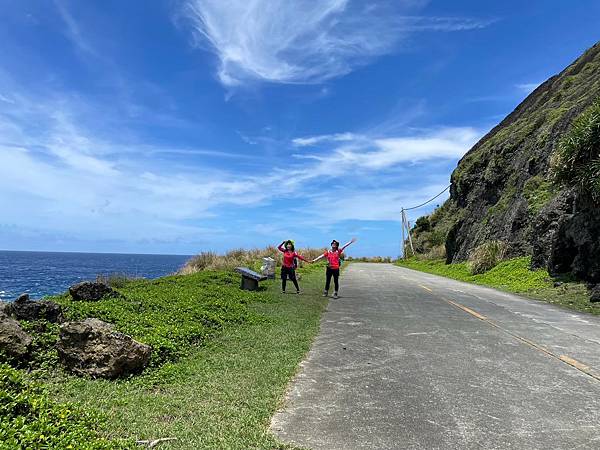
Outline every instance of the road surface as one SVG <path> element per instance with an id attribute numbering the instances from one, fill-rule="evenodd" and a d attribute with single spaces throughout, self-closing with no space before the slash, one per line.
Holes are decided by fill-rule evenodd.
<path id="1" fill-rule="evenodd" d="M 283 408 L 273 417 L 271 429 L 284 442 L 312 449 L 576 449 L 600 448 L 600 317 L 581 314 L 489 289 L 389 265 L 356 263 L 347 268 L 341 280 L 341 299 L 332 299 L 322 319 L 320 332 L 290 389 Z"/>

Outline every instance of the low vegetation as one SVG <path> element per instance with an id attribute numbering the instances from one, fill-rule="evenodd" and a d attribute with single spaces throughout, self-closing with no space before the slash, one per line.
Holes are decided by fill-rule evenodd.
<path id="1" fill-rule="evenodd" d="M 58 402 L 51 400 L 49 394 L 40 383 L 29 379 L 23 371 L 17 370 L 6 364 L 0 364 L 0 449 L 61 449 L 106 450 L 130 448 L 134 442 L 116 439 L 110 440 L 102 435 L 106 424 L 97 414 L 68 402 Z"/>
<path id="2" fill-rule="evenodd" d="M 571 309 L 600 315 L 600 304 L 589 302 L 589 295 L 584 284 L 576 282 L 567 278 L 552 278 L 545 269 L 535 270 L 530 269 L 531 257 L 522 257 L 510 259 L 501 262 L 487 272 L 480 274 L 472 274 L 468 262 L 446 264 L 444 260 L 430 260 L 416 257 L 404 260 L 400 260 L 396 263 L 401 266 L 462 281 L 490 287 L 559 305 Z"/>
<path id="3" fill-rule="evenodd" d="M 548 204 L 555 194 L 552 183 L 547 180 L 545 176 L 539 175 L 529 179 L 524 185 L 523 190 L 523 195 L 528 203 L 528 211 L 533 215 L 537 214 L 547 204 Z"/>

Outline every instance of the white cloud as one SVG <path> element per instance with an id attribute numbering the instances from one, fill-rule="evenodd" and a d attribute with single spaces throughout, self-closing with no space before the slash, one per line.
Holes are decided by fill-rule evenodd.
<path id="1" fill-rule="evenodd" d="M 419 10 L 424 5 L 424 1 L 402 0 L 364 4 L 347 0 L 261 0 L 186 0 L 184 11 L 191 22 L 198 44 L 208 43 L 211 50 L 217 54 L 220 62 L 218 73 L 219 80 L 226 86 L 235 86 L 251 80 L 285 83 L 316 83 L 346 74 L 373 58 L 392 51 L 400 39 L 413 32 L 424 31 L 459 31 L 484 27 L 491 22 L 468 18 L 428 17 L 404 15 Z"/>
<path id="2" fill-rule="evenodd" d="M 137 241 L 141 239 L 172 238 L 191 239 L 206 227 L 190 226 L 187 221 L 198 221 L 213 215 L 212 207 L 228 205 L 252 205 L 265 199 L 258 180 L 248 177 L 237 177 L 228 172 L 223 173 L 210 167 L 191 166 L 182 168 L 174 164 L 157 163 L 147 155 L 173 151 L 148 144 L 137 146 L 118 141 L 121 134 L 116 129 L 110 141 L 78 125 L 76 105 L 71 105 L 65 97 L 60 101 L 31 99 L 19 94 L 17 104 L 0 109 L 0 204 L 2 208 L 2 224 L 16 226 L 20 229 L 35 224 L 44 232 L 70 233 L 74 236 L 93 236 L 95 240 L 110 239 Z M 218 157 L 231 157 L 226 153 L 181 148 L 182 152 Z"/>
<path id="3" fill-rule="evenodd" d="M 0 204 L 2 208 L 1 226 L 38 231 L 40 235 L 72 236 L 75 241 L 137 243 L 148 241 L 199 242 L 198 238 L 209 240 L 218 233 L 212 228 L 222 221 L 221 236 L 237 232 L 226 217 L 249 220 L 247 229 L 252 235 L 254 223 L 264 223 L 262 212 L 280 208 L 285 219 L 297 204 L 302 206 L 292 226 L 302 222 L 306 231 L 344 220 L 393 220 L 400 205 L 419 202 L 447 179 L 447 169 L 436 167 L 438 159 L 449 163 L 463 155 L 482 133 L 471 128 L 441 128 L 401 134 L 398 130 L 379 125 L 367 131 L 300 137 L 287 143 L 287 148 L 307 151 L 303 159 L 288 160 L 280 166 L 265 157 L 264 168 L 251 172 L 231 159 L 233 154 L 210 149 L 172 148 L 155 145 L 149 136 L 139 135 L 126 124 L 111 123 L 94 128 L 95 122 L 84 118 L 104 116 L 95 113 L 97 106 L 88 105 L 59 92 L 47 97 L 31 95 L 13 85 L 10 90 L 14 104 L 0 102 Z M 405 168 L 413 163 L 433 161 L 431 165 L 423 164 L 408 173 Z M 183 158 L 162 158 L 163 153 L 183 154 Z M 431 188 L 421 196 L 415 185 Z M 254 158 L 261 158 L 260 150 L 248 153 Z M 417 182 L 405 178 L 419 173 Z M 210 164 L 217 157 L 222 164 Z M 335 214 L 331 214 L 331 205 L 335 205 Z M 281 232 L 290 228 L 281 224 Z"/>
<path id="4" fill-rule="evenodd" d="M 538 83 L 530 83 L 516 84 L 515 87 L 522 92 L 526 94 L 530 94 L 532 92 L 538 87 L 539 87 L 541 83 L 537 82 Z"/>
<path id="5" fill-rule="evenodd" d="M 340 169 L 365 170 L 379 170 L 390 169 L 400 164 L 413 163 L 434 159 L 457 159 L 464 155 L 480 138 L 484 132 L 468 127 L 455 127 L 426 131 L 416 136 L 400 137 L 371 137 L 367 135 L 352 134 L 319 136 L 302 138 L 303 145 L 342 141 L 343 144 L 318 154 L 294 155 L 301 159 L 313 159 L 319 161 L 318 165 L 312 169 L 312 173 L 328 173 L 333 166 Z M 344 139 L 335 139 L 335 136 L 344 136 Z M 296 143 L 297 139 L 292 142 Z"/>
<path id="6" fill-rule="evenodd" d="M 353 133 L 337 133 L 335 134 L 314 136 L 302 138 L 296 138 L 292 140 L 293 145 L 298 147 L 302 147 L 313 146 L 325 142 L 340 142 L 356 140 L 359 136 Z"/>

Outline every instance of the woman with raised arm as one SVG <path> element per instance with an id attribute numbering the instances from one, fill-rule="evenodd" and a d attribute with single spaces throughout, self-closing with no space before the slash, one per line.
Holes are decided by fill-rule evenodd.
<path id="1" fill-rule="evenodd" d="M 326 281 L 325 288 L 323 296 L 327 298 L 331 280 L 333 276 L 335 289 L 333 298 L 338 298 L 339 284 L 340 260 L 344 249 L 356 241 L 356 238 L 352 238 L 350 241 L 340 248 L 338 240 L 333 240 L 331 243 L 331 250 L 326 251 L 318 257 L 312 260 L 313 263 L 323 258 L 327 258 Z"/>
<path id="2" fill-rule="evenodd" d="M 283 259 L 281 271 L 282 289 L 282 293 L 285 294 L 286 286 L 286 282 L 288 277 L 293 283 L 296 289 L 296 293 L 300 295 L 300 289 L 297 281 L 295 272 L 296 264 L 296 258 L 306 262 L 311 262 L 295 252 L 294 243 L 290 240 L 282 242 L 277 249 L 283 253 Z"/>

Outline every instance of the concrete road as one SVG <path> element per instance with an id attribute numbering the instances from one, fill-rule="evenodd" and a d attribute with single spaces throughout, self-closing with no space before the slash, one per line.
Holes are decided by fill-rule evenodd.
<path id="1" fill-rule="evenodd" d="M 352 264 L 344 273 L 341 282 L 341 299 L 331 300 L 322 320 L 320 333 L 290 388 L 284 408 L 272 420 L 272 431 L 285 442 L 312 449 L 600 449 L 600 318 L 571 312 L 543 303 L 390 265 Z"/>

